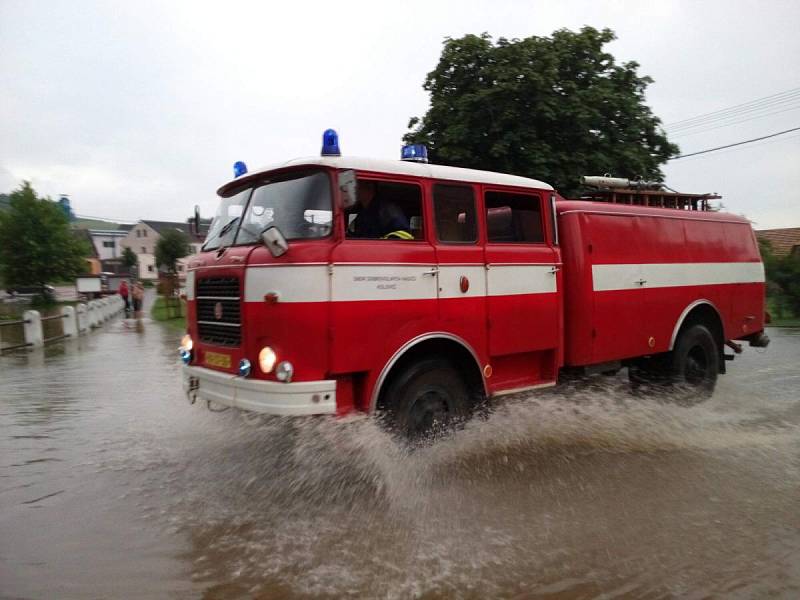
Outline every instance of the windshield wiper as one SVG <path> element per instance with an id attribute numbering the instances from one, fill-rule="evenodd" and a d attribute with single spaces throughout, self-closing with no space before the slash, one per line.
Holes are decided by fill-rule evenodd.
<path id="1" fill-rule="evenodd" d="M 221 238 L 227 233 L 228 233 L 233 226 L 241 217 L 235 217 L 221 228 L 217 236 Z"/>

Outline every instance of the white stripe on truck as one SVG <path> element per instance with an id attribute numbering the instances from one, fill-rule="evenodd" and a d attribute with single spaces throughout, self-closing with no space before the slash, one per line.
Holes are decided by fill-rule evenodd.
<path id="1" fill-rule="evenodd" d="M 736 262 L 732 263 L 677 263 L 655 264 L 604 264 L 592 266 L 593 291 L 606 291 L 636 289 L 748 283 L 761 283 L 765 281 L 764 268 L 762 262 Z"/>

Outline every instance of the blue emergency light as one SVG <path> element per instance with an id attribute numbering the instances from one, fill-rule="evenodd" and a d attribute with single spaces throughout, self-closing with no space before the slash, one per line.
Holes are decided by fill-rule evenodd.
<path id="1" fill-rule="evenodd" d="M 321 156 L 341 156 L 339 145 L 337 132 L 333 129 L 327 129 L 323 134 L 323 142 L 321 152 Z"/>
<path id="2" fill-rule="evenodd" d="M 401 152 L 401 160 L 408 161 L 427 163 L 428 161 L 427 147 L 423 144 L 412 144 L 403 146 Z"/>
<path id="3" fill-rule="evenodd" d="M 235 179 L 247 173 L 247 168 L 246 164 L 242 161 L 236 161 L 233 166 L 234 173 Z"/>

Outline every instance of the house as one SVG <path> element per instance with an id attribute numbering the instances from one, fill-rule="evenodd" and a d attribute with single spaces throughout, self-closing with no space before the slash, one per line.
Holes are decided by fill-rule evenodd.
<path id="1" fill-rule="evenodd" d="M 119 241 L 120 253 L 128 246 L 137 255 L 139 271 L 138 279 L 156 280 L 158 276 L 158 269 L 155 262 L 155 249 L 161 233 L 169 229 L 175 229 L 185 234 L 189 239 L 192 253 L 197 253 L 202 245 L 204 234 L 198 236 L 193 234 L 190 223 L 141 220 L 132 226 L 125 236 Z M 181 279 L 185 277 L 187 258 L 178 261 L 178 274 Z"/>
<path id="2" fill-rule="evenodd" d="M 759 240 L 765 240 L 769 242 L 774 255 L 780 257 L 792 254 L 800 254 L 800 226 L 793 228 L 789 228 L 762 230 L 754 231 Z"/>

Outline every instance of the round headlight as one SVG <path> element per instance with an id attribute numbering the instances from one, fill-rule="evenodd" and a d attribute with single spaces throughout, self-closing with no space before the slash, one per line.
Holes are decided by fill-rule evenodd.
<path id="1" fill-rule="evenodd" d="M 249 376 L 251 369 L 251 364 L 249 360 L 244 358 L 239 361 L 239 375 L 243 377 Z"/>
<path id="2" fill-rule="evenodd" d="M 193 341 L 190 335 L 187 334 L 182 337 L 180 345 L 181 350 L 191 351 L 193 348 Z"/>
<path id="3" fill-rule="evenodd" d="M 266 374 L 271 373 L 277 360 L 277 356 L 270 346 L 264 346 L 258 354 L 259 365 L 262 372 Z"/>
<path id="4" fill-rule="evenodd" d="M 285 382 L 291 382 L 293 375 L 293 365 L 288 361 L 281 361 L 277 366 L 275 375 L 278 380 Z"/>
<path id="5" fill-rule="evenodd" d="M 189 364 L 191 360 L 192 356 L 192 352 L 191 351 L 184 348 L 181 348 L 180 353 L 181 360 L 185 363 L 183 364 Z"/>

